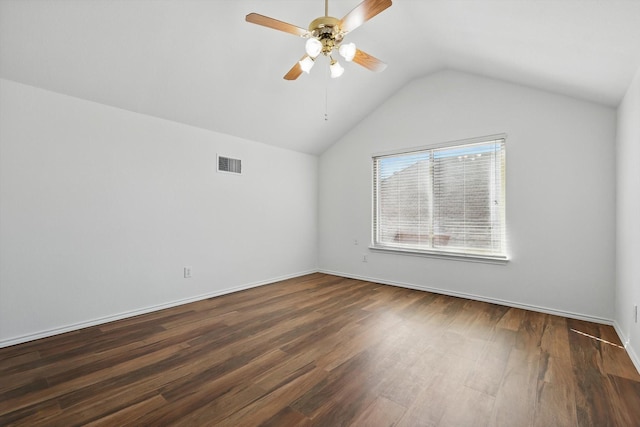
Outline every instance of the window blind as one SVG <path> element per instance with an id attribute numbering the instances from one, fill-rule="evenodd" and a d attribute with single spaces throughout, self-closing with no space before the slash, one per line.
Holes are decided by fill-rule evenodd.
<path id="1" fill-rule="evenodd" d="M 374 182 L 373 247 L 381 248 L 471 256 L 506 258 L 505 207 L 505 138 L 497 138 L 480 142 L 462 143 L 373 157 Z"/>

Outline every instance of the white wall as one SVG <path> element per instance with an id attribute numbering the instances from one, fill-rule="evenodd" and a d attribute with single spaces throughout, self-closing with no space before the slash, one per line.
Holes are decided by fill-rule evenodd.
<path id="1" fill-rule="evenodd" d="M 605 322 L 614 318 L 632 346 L 640 344 L 637 325 L 631 325 L 629 299 L 638 299 L 637 243 L 640 175 L 633 161 L 639 157 L 640 78 L 636 78 L 618 115 L 618 288 L 615 294 L 615 110 L 515 85 L 458 72 L 445 71 L 411 82 L 320 157 L 319 168 L 315 157 L 69 97 L 0 79 L 0 346 L 127 315 L 316 270 L 318 261 L 323 271 L 539 309 Z M 507 132 L 507 208 L 510 263 L 497 265 L 370 252 L 371 202 L 371 153 L 398 148 L 441 142 Z M 244 173 L 241 177 L 215 173 L 215 153 L 242 158 Z M 182 279 L 182 267 L 193 266 L 193 279 Z M 369 262 L 360 262 L 365 253 Z"/>
<path id="2" fill-rule="evenodd" d="M 73 98 L 8 81 L 0 80 L 0 344 L 2 346 L 101 321 L 313 271 L 317 268 L 317 157 L 311 156 Z M 216 153 L 243 159 L 243 176 L 232 176 L 215 172 Z M 183 266 L 193 266 L 193 279 L 183 279 Z"/>
<path id="3" fill-rule="evenodd" d="M 640 305 L 640 143 L 640 68 L 618 109 L 617 150 L 617 206 L 616 289 L 616 311 L 615 318 L 618 331 L 624 341 L 629 341 L 627 349 L 636 366 L 640 371 L 640 323 L 635 323 L 634 305 Z"/>
<path id="4" fill-rule="evenodd" d="M 385 103 L 321 156 L 319 168 L 319 266 L 322 271 L 489 300 L 599 321 L 611 321 L 614 315 L 615 229 L 615 157 L 614 152 L 616 117 L 613 109 L 524 87 L 453 71 L 444 71 L 411 82 Z M 488 135 L 507 133 L 507 217 L 509 261 L 505 266 L 368 251 L 371 232 L 371 155 L 377 152 Z M 364 254 L 368 255 L 368 263 L 361 262 Z"/>

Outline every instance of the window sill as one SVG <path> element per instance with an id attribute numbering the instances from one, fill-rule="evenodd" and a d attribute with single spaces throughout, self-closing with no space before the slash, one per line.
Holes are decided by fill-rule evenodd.
<path id="1" fill-rule="evenodd" d="M 409 248 L 402 248 L 386 246 L 380 246 L 370 245 L 368 249 L 375 251 L 397 254 L 401 255 L 420 256 L 434 258 L 473 262 L 506 265 L 509 260 L 507 256 L 495 256 L 489 255 L 469 254 L 441 251 L 432 251 Z"/>

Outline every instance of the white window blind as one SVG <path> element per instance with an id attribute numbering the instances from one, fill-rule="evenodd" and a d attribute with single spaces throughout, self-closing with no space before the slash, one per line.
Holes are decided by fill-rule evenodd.
<path id="1" fill-rule="evenodd" d="M 478 141 L 456 143 L 449 145 L 373 157 L 374 183 L 373 248 L 498 259 L 506 259 L 505 208 L 505 139 L 501 137 Z"/>

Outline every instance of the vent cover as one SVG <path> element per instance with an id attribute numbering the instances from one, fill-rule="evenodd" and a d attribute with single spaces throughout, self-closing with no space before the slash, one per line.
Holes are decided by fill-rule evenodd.
<path id="1" fill-rule="evenodd" d="M 222 156 L 218 155 L 218 171 L 221 172 L 232 173 L 237 174 L 241 174 L 241 160 Z"/>

